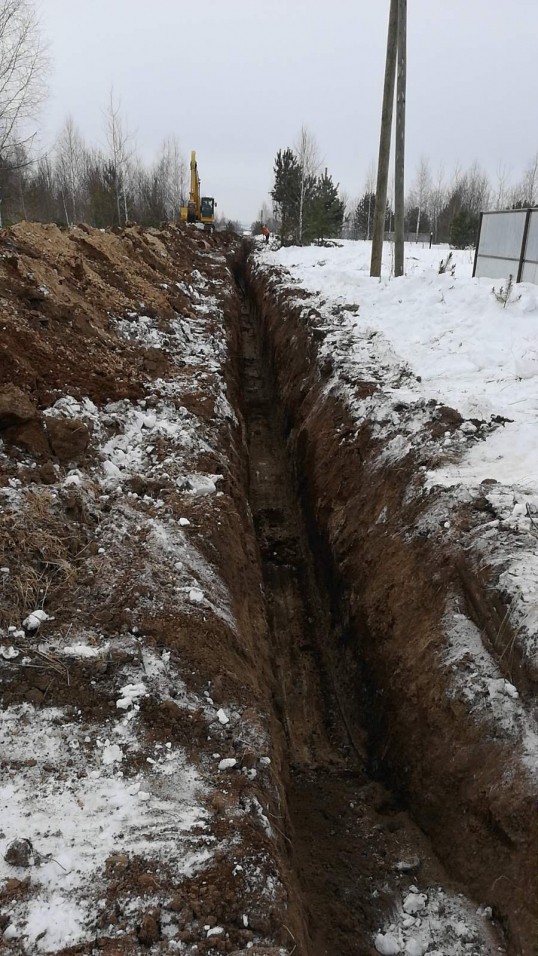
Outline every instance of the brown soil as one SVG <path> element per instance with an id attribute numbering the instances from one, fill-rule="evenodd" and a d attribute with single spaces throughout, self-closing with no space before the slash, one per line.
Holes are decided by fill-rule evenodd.
<path id="1" fill-rule="evenodd" d="M 261 555 L 271 634 L 275 709 L 285 730 L 289 771 L 286 780 L 289 814 L 287 830 L 292 837 L 292 859 L 305 900 L 308 937 L 307 950 L 313 956 L 375 954 L 371 941 L 380 923 L 380 915 L 397 907 L 402 892 L 412 883 L 417 871 L 398 882 L 393 878 L 399 861 L 413 857 L 420 860 L 420 876 L 428 885 L 448 882 L 426 839 L 397 798 L 372 778 L 368 765 L 367 722 L 363 711 L 365 693 L 359 661 L 347 659 L 353 677 L 342 683 L 340 671 L 334 666 L 332 643 L 337 644 L 344 627 L 344 610 L 332 608 L 322 571 L 312 555 L 284 444 L 278 412 L 253 318 L 245 309 L 243 317 L 243 397 L 247 427 L 250 468 L 249 494 Z M 377 886 L 384 890 L 371 895 Z"/>
<path id="2" fill-rule="evenodd" d="M 161 930 L 161 912 L 181 927 L 181 941 L 188 953 L 239 951 L 249 943 L 282 946 L 303 933 L 300 906 L 287 887 L 291 880 L 282 836 L 266 837 L 255 806 L 278 812 L 282 747 L 278 725 L 272 713 L 268 641 L 256 546 L 245 494 L 246 469 L 242 425 L 215 416 L 219 377 L 162 349 L 150 349 L 118 332 L 117 320 L 149 315 L 166 336 L 177 313 L 210 340 L 224 338 L 228 357 L 224 368 L 229 401 L 236 406 L 239 389 L 238 302 L 224 256 L 235 240 L 227 236 L 215 238 L 171 226 L 162 231 L 132 227 L 120 232 L 23 224 L 0 237 L 0 272 L 3 284 L 0 379 L 0 394 L 5 394 L 0 485 L 19 482 L 24 506 L 0 513 L 0 540 L 10 579 L 3 584 L 0 627 L 17 624 L 38 605 L 53 613 L 55 620 L 36 637 L 29 634 L 15 639 L 21 656 L 14 663 L 0 659 L 3 707 L 31 703 L 35 708 L 60 707 L 86 730 L 102 725 L 105 736 L 120 689 L 141 667 L 141 649 L 168 652 L 188 691 L 204 702 L 209 689 L 215 706 L 235 707 L 242 719 L 238 729 L 227 731 L 212 723 L 203 707 L 186 709 L 174 685 L 140 702 L 141 750 L 122 764 L 128 779 L 145 767 L 156 745 L 169 741 L 185 750 L 205 776 L 213 772 L 215 747 L 239 757 L 238 771 L 225 782 L 217 773 L 207 799 L 216 853 L 200 876 L 177 883 L 161 864 L 124 856 L 121 846 L 109 848 L 121 861 L 99 875 L 102 897 L 92 932 L 100 953 L 170 952 Z M 190 415 L 208 450 L 179 463 L 180 469 L 223 475 L 220 496 L 199 499 L 181 491 L 173 480 L 132 477 L 123 490 L 136 498 L 102 496 L 92 490 L 92 476 L 98 469 L 96 436 L 59 417 L 49 430 L 43 411 L 63 395 L 91 399 L 99 408 L 112 401 L 145 398 L 158 402 L 158 379 L 175 382 L 180 413 Z M 230 595 L 234 626 L 215 615 L 177 604 L 177 571 L 150 551 L 144 526 L 136 530 L 136 515 L 145 520 L 165 512 L 169 519 L 189 518 L 192 544 L 217 568 Z M 47 649 L 47 640 L 68 644 L 82 630 L 97 647 L 107 638 L 106 655 L 75 661 Z M 44 765 L 3 763 L 7 774 L 69 775 L 74 761 L 68 757 L 64 766 L 54 759 Z M 200 311 L 196 289 L 199 279 L 226 318 L 224 324 L 210 310 Z M 255 766 L 260 753 L 271 753 L 272 765 L 252 781 L 240 771 Z M 62 483 L 73 465 L 85 476 L 87 492 Z M 135 918 L 125 916 L 127 903 L 149 895 L 146 912 Z M 156 461 L 176 453 L 172 444 L 160 437 L 155 444 Z M 220 920 L 226 925 L 226 939 L 209 938 L 205 929 Z M 94 953 L 94 942 L 66 948 L 65 955 Z M 229 847 L 250 883 L 230 872 Z M 21 892 L 19 883 L 3 896 L 9 905 Z M 126 539 L 117 532 L 127 518 L 133 523 Z M 18 954 L 19 941 L 0 944 Z M 0 915 L 2 931 L 9 921 L 9 909 Z M 6 629 L 1 644 L 7 648 L 13 639 Z M 265 883 L 275 886 L 266 904 Z M 250 913 L 250 925 L 243 925 L 242 913 Z"/>

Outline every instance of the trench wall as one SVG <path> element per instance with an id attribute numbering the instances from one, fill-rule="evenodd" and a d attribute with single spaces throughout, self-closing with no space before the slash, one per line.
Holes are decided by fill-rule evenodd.
<path id="1" fill-rule="evenodd" d="M 412 534 L 421 510 L 427 508 L 427 498 L 407 494 L 414 477 L 413 462 L 377 467 L 378 443 L 367 420 L 356 422 L 338 391 L 326 388 L 329 369 L 321 363 L 315 331 L 309 324 L 309 311 L 297 296 L 297 290 L 284 289 L 249 261 L 246 271 L 247 287 L 264 333 L 266 358 L 271 365 L 285 416 L 290 450 L 319 565 L 324 570 L 341 625 L 329 649 L 334 679 L 351 720 L 359 707 L 369 729 L 371 769 L 401 795 L 418 823 L 431 838 L 436 852 L 451 874 L 467 886 L 478 904 L 492 906 L 505 927 L 513 954 L 535 953 L 535 886 L 536 858 L 534 800 L 528 779 L 520 770 L 518 748 L 470 715 L 467 704 L 455 694 L 450 672 L 441 660 L 445 642 L 443 619 L 449 596 L 461 588 L 456 555 L 427 538 Z"/>

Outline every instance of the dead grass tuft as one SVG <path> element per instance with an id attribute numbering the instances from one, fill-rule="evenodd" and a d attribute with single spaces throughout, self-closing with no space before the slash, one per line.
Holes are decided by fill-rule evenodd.
<path id="1" fill-rule="evenodd" d="M 73 587 L 82 556 L 87 544 L 87 529 L 80 521 L 75 524 L 66 517 L 62 502 L 47 489 L 26 491 L 18 510 L 0 513 L 0 550 L 2 554 L 2 563 L 10 572 L 3 574 L 0 586 L 0 627 L 6 627 L 11 624 L 19 624 L 26 615 L 37 608 L 43 608 L 46 602 L 59 592 Z"/>

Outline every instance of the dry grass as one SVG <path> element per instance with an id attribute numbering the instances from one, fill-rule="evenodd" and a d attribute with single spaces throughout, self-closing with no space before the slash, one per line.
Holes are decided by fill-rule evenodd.
<path id="1" fill-rule="evenodd" d="M 11 624 L 18 625 L 29 612 L 42 607 L 59 592 L 73 587 L 81 557 L 87 544 L 87 528 L 80 522 L 74 522 L 67 517 L 62 502 L 47 489 L 27 491 L 21 501 L 19 510 L 0 513 L 0 550 L 2 554 L 2 564 L 9 569 L 9 574 L 2 574 L 0 597 L 0 627 L 6 627 Z"/>

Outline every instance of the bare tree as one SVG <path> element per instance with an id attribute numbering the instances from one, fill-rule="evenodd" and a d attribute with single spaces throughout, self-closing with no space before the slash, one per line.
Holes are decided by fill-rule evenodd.
<path id="1" fill-rule="evenodd" d="M 432 183 L 429 206 L 429 211 L 432 230 L 435 242 L 437 240 L 439 216 L 446 202 L 446 189 L 444 168 L 442 163 L 438 168 Z"/>
<path id="2" fill-rule="evenodd" d="M 56 175 L 67 225 L 77 221 L 77 213 L 79 196 L 84 172 L 85 148 L 83 140 L 75 124 L 72 116 L 68 115 L 63 128 L 58 138 L 55 149 L 56 169 Z M 67 196 L 70 201 L 70 210 L 68 209 Z"/>
<path id="3" fill-rule="evenodd" d="M 530 162 L 524 173 L 520 189 L 523 200 L 523 204 L 527 206 L 532 206 L 536 205 L 538 198 L 538 151 Z"/>
<path id="4" fill-rule="evenodd" d="M 365 192 L 375 193 L 376 181 L 376 165 L 374 160 L 372 160 L 368 168 L 366 173 L 365 186 Z"/>
<path id="5" fill-rule="evenodd" d="M 299 221 L 298 226 L 298 242 L 302 245 L 304 218 L 304 211 L 305 201 L 310 184 L 312 184 L 316 177 L 321 165 L 321 161 L 317 144 L 314 137 L 305 126 L 302 126 L 299 135 L 295 150 L 300 169 Z"/>
<path id="6" fill-rule="evenodd" d="M 46 76 L 48 68 L 48 59 L 40 35 L 38 20 L 31 0 L 0 0 L 0 156 L 4 157 L 6 153 L 33 138 L 24 124 L 34 117 L 46 93 Z"/>
<path id="7" fill-rule="evenodd" d="M 491 191 L 489 180 L 487 175 L 477 162 L 474 162 L 468 171 L 460 175 L 457 184 L 461 191 L 464 204 L 475 212 L 488 209 L 490 205 Z"/>
<path id="8" fill-rule="evenodd" d="M 185 200 L 187 188 L 187 164 L 177 141 L 173 136 L 163 140 L 160 157 L 157 162 L 156 171 L 157 178 L 161 189 L 163 205 L 168 219 L 174 220 L 179 218 L 181 207 L 186 204 Z"/>
<path id="9" fill-rule="evenodd" d="M 416 229 L 416 240 L 417 242 L 420 231 L 421 218 L 433 203 L 432 194 L 433 190 L 431 174 L 428 161 L 425 157 L 421 157 L 417 171 L 415 180 L 409 197 L 411 204 L 415 206 L 417 210 Z"/>
<path id="10" fill-rule="evenodd" d="M 495 194 L 494 205 L 494 209 L 502 209 L 506 208 L 509 201 L 510 188 L 509 184 L 510 174 L 510 170 L 503 164 L 499 163 L 496 173 L 497 181 L 497 185 Z"/>
<path id="11" fill-rule="evenodd" d="M 115 180 L 115 189 L 118 224 L 122 223 L 122 205 L 124 222 L 128 221 L 127 187 L 128 167 L 134 153 L 134 148 L 131 143 L 132 137 L 128 131 L 121 113 L 121 102 L 115 98 L 113 89 L 111 89 L 108 107 L 106 113 L 107 127 L 106 131 L 111 163 Z"/>

